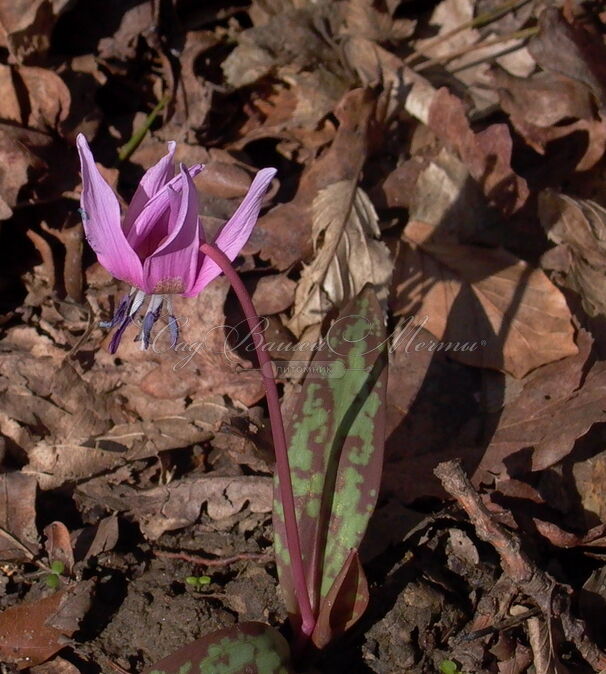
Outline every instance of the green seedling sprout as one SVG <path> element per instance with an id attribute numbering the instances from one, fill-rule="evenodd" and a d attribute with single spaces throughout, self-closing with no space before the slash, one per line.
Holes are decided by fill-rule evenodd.
<path id="1" fill-rule="evenodd" d="M 189 576 L 185 578 L 185 583 L 191 586 L 196 589 L 198 589 L 211 583 L 211 577 L 206 575 L 200 576 Z"/>
<path id="2" fill-rule="evenodd" d="M 47 586 L 52 589 L 57 589 L 60 585 L 60 575 L 65 571 L 65 566 L 63 562 L 59 560 L 54 560 L 50 566 L 51 573 L 46 576 L 44 580 Z"/>
<path id="3" fill-rule="evenodd" d="M 441 662 L 439 667 L 441 674 L 461 674 L 461 670 L 459 668 L 457 663 L 452 660 L 446 659 Z"/>

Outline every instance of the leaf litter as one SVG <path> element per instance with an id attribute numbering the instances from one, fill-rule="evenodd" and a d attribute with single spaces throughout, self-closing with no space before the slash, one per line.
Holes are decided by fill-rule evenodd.
<path id="1" fill-rule="evenodd" d="M 606 668 L 603 616 L 606 521 L 604 499 L 605 319 L 605 12 L 594 2 L 434 0 L 428 3 L 359 0 L 220 3 L 0 2 L 0 225 L 3 238 L 0 305 L 0 609 L 0 658 L 4 669 L 58 674 L 137 671 L 215 628 L 234 633 L 244 620 L 260 621 L 284 631 L 285 613 L 277 593 L 270 522 L 273 460 L 262 382 L 233 295 L 222 277 L 196 299 L 178 304 L 182 341 L 171 351 L 164 331 L 146 354 L 128 340 L 114 357 L 99 323 L 111 314 L 125 289 L 92 260 L 77 214 L 80 185 L 74 144 L 79 131 L 93 142 L 100 169 L 127 202 L 142 173 L 164 155 L 166 140 L 177 140 L 177 161 L 207 165 L 196 181 L 205 229 L 212 234 L 234 212 L 259 167 L 279 167 L 260 220 L 237 263 L 269 330 L 270 351 L 284 366 L 308 362 L 311 344 L 369 282 L 387 311 L 389 374 L 385 399 L 386 455 L 377 508 L 361 548 L 371 606 L 356 627 L 320 654 L 315 667 L 321 672 L 599 672 Z M 283 409 L 294 410 L 302 379 L 284 369 Z M 194 591 L 184 578 L 209 573 L 212 583 Z M 53 562 L 61 564 L 57 590 L 46 584 Z M 137 147 L 125 149 L 144 125 L 150 126 Z"/>

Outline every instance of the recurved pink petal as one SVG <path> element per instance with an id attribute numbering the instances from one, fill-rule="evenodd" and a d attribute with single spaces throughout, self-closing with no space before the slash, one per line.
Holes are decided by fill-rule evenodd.
<path id="1" fill-rule="evenodd" d="M 149 247 L 145 242 L 151 236 L 156 240 L 158 235 L 157 228 L 161 224 L 170 204 L 170 191 L 180 193 L 183 187 L 183 174 L 181 173 L 169 181 L 153 196 L 147 202 L 133 223 L 127 235 L 128 240 L 131 246 L 142 257 L 147 256 Z M 204 167 L 198 164 L 187 169 L 188 175 L 192 178 L 202 171 Z M 170 234 L 168 230 L 163 233 L 162 238 Z"/>
<path id="2" fill-rule="evenodd" d="M 186 293 L 193 285 L 197 276 L 200 241 L 200 225 L 198 215 L 198 203 L 196 190 L 192 180 L 186 169 L 181 167 L 182 189 L 178 192 L 170 188 L 170 197 L 169 234 L 153 254 L 143 262 L 144 288 L 147 292 L 156 294 L 175 293 Z"/>
<path id="3" fill-rule="evenodd" d="M 80 157 L 82 177 L 82 190 L 81 201 L 85 234 L 99 261 L 114 277 L 128 282 L 139 287 L 142 281 L 142 265 L 137 255 L 127 241 L 121 226 L 120 208 L 116 196 L 99 172 L 87 142 L 83 134 L 77 136 L 77 145 Z"/>
<path id="4" fill-rule="evenodd" d="M 277 172 L 275 168 L 264 168 L 257 173 L 246 196 L 231 218 L 225 224 L 214 241 L 213 245 L 222 250 L 231 261 L 235 259 L 249 238 L 253 228 L 257 221 L 263 198 L 271 181 Z M 205 257 L 194 285 L 190 291 L 184 294 L 188 296 L 195 296 L 209 283 L 221 273 L 220 269 L 210 258 Z"/>
<path id="5" fill-rule="evenodd" d="M 124 218 L 123 225 L 123 229 L 126 235 L 128 235 L 129 230 L 147 202 L 152 197 L 174 177 L 174 156 L 177 142 L 171 141 L 168 144 L 168 153 L 144 174 L 131 201 Z"/>

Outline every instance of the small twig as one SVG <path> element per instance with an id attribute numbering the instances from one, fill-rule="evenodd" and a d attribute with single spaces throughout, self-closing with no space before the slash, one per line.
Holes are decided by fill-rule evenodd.
<path id="1" fill-rule="evenodd" d="M 448 40 L 463 31 L 470 28 L 479 28 L 488 25 L 494 21 L 499 19 L 510 11 L 517 9 L 531 0 L 510 0 L 492 10 L 478 16 L 459 25 L 453 29 L 442 35 L 437 36 L 423 45 L 423 51 L 416 51 L 404 60 L 405 65 L 410 65 L 426 56 L 426 52 L 430 50 L 434 47 Z"/>
<path id="2" fill-rule="evenodd" d="M 606 668 L 606 655 L 587 637 L 584 622 L 572 616 L 569 610 L 569 595 L 566 587 L 557 583 L 546 573 L 537 567 L 523 550 L 519 536 L 507 530 L 496 521 L 463 471 L 459 461 L 447 461 L 438 465 L 434 472 L 447 492 L 452 495 L 467 514 L 479 538 L 493 546 L 499 555 L 504 573 L 510 578 L 521 592 L 533 600 L 541 611 L 546 621 L 556 619 L 560 621 L 567 638 L 573 641 L 586 661 L 598 671 Z"/>
<path id="3" fill-rule="evenodd" d="M 169 558 L 182 560 L 193 564 L 211 567 L 218 567 L 230 565 L 240 561 L 257 561 L 261 563 L 272 561 L 274 557 L 272 553 L 243 553 L 221 558 L 211 558 L 194 555 L 183 552 L 174 552 L 158 550 L 153 553 L 158 557 Z"/>
<path id="4" fill-rule="evenodd" d="M 539 30 L 538 26 L 535 26 L 489 40 L 472 44 L 438 57 L 432 58 L 413 68 L 416 72 L 420 72 L 433 66 L 440 64 L 444 65 L 453 60 L 463 55 L 505 42 L 518 39 L 523 40 L 537 34 Z"/>
<path id="5" fill-rule="evenodd" d="M 498 622 L 485 628 L 474 631 L 464 635 L 460 638 L 456 639 L 456 643 L 463 643 L 473 641 L 496 632 L 510 629 L 517 626 L 530 618 L 540 614 L 540 610 L 537 608 L 533 608 L 521 614 Z"/>

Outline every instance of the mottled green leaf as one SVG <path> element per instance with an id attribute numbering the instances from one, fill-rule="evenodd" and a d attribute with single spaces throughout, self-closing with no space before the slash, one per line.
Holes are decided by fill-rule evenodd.
<path id="1" fill-rule="evenodd" d="M 142 674 L 292 674 L 289 648 L 287 642 L 276 630 L 262 623 L 249 622 L 216 631 L 183 647 L 145 670 Z"/>
<path id="2" fill-rule="evenodd" d="M 318 376 L 321 367 L 311 368 L 305 381 L 287 430 L 289 441 L 289 457 L 304 564 L 313 609 L 319 625 L 312 638 L 316 646 L 321 647 L 356 621 L 364 610 L 367 602 L 367 585 L 356 554 L 375 506 L 380 484 L 383 456 L 386 377 L 386 335 L 383 312 L 371 287 L 367 285 L 358 296 L 343 309 L 325 336 L 327 346 L 316 353 L 311 365 L 328 364 L 326 376 Z M 274 523 L 276 556 L 281 584 L 291 619 L 298 620 L 290 572 L 279 489 L 274 490 Z"/>

